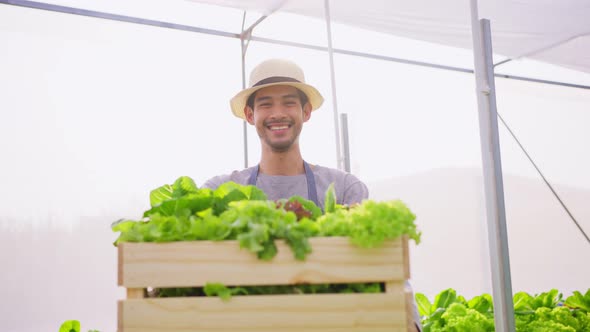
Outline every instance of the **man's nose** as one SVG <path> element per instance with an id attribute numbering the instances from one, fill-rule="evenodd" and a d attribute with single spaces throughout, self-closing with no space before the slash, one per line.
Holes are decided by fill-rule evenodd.
<path id="1" fill-rule="evenodd" d="M 282 117 L 285 113 L 286 109 L 285 105 L 284 105 L 280 103 L 274 103 L 270 109 L 270 114 L 271 118 L 275 118 Z"/>

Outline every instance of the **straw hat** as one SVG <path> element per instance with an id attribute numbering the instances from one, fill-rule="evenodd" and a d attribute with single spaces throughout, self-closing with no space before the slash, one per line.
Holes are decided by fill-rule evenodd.
<path id="1" fill-rule="evenodd" d="M 295 87 L 305 93 L 312 107 L 312 111 L 317 109 L 323 104 L 323 98 L 317 89 L 312 86 L 305 83 L 304 73 L 300 67 L 292 61 L 281 59 L 271 59 L 261 63 L 252 70 L 250 77 L 249 88 L 243 90 L 237 94 L 230 100 L 230 104 L 233 114 L 240 118 L 245 119 L 244 111 L 249 96 L 256 91 L 263 88 L 276 85 L 287 85 Z"/>

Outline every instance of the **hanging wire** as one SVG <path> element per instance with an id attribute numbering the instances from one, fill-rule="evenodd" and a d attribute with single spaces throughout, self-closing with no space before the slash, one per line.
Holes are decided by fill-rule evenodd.
<path id="1" fill-rule="evenodd" d="M 532 159 L 526 150 L 520 142 L 516 136 L 502 117 L 498 111 L 497 113 L 498 117 L 521 149 L 532 164 L 541 177 L 542 179 L 549 188 L 553 194 L 567 213 L 579 230 L 586 239 L 588 243 L 590 243 L 590 239 L 573 215 L 559 196 L 552 186 L 545 177 L 539 168 L 536 164 Z"/>

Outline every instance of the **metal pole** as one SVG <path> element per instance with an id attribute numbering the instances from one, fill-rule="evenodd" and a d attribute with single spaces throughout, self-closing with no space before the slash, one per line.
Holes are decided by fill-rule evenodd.
<path id="1" fill-rule="evenodd" d="M 270 15 L 282 7 L 282 6 L 287 0 L 278 1 L 273 8 L 269 11 L 269 13 L 262 16 L 249 27 L 245 30 L 245 25 L 247 12 L 244 10 L 242 25 L 242 31 L 240 35 L 241 47 L 241 52 L 242 82 L 242 89 L 246 89 L 246 82 L 245 61 L 247 49 L 252 36 L 253 29 L 263 21 Z M 243 130 L 244 152 L 244 168 L 248 168 L 249 165 L 248 160 L 248 148 L 247 125 L 248 125 L 247 121 L 243 121 Z"/>
<path id="2" fill-rule="evenodd" d="M 341 156 L 340 135 L 337 102 L 336 86 L 334 64 L 333 58 L 333 54 L 331 28 L 330 9 L 329 4 L 329 0 L 325 0 L 325 12 L 327 32 L 328 44 L 328 51 L 330 63 L 331 84 L 332 88 L 333 109 L 334 117 L 335 134 L 336 144 L 337 168 L 341 170 L 343 169 L 343 161 Z"/>
<path id="3" fill-rule="evenodd" d="M 350 159 L 349 141 L 348 128 L 347 114 L 346 113 L 342 113 L 341 115 L 340 113 L 340 118 L 342 126 L 342 138 L 343 156 L 344 170 L 349 173 L 351 172 Z"/>
<path id="4" fill-rule="evenodd" d="M 508 246 L 501 163 L 496 104 L 490 27 L 489 20 L 478 20 L 477 0 L 471 0 L 471 14 L 477 97 L 478 103 L 481 145 L 488 231 L 492 280 L 495 321 L 495 330 L 499 332 L 514 332 L 515 328 Z"/>
<path id="5" fill-rule="evenodd" d="M 242 32 L 240 36 L 241 48 L 241 58 L 242 80 L 242 89 L 246 89 L 246 79 L 245 64 L 245 60 L 248 44 L 245 38 L 250 38 L 253 27 L 250 29 L 248 29 L 248 34 L 244 33 L 244 30 L 246 18 L 246 11 L 243 15 L 242 28 Z M 248 123 L 244 119 L 243 124 L 243 131 L 244 153 L 244 168 L 248 168 L 248 146 L 247 127 Z"/>
<path id="6" fill-rule="evenodd" d="M 246 83 L 245 62 L 246 52 L 247 48 L 246 47 L 244 38 L 242 36 L 241 41 L 241 48 L 242 52 L 241 53 L 242 81 L 242 89 L 246 89 Z M 247 127 L 248 123 L 244 119 L 243 124 L 243 131 L 244 153 L 244 168 L 248 168 L 248 144 Z"/>

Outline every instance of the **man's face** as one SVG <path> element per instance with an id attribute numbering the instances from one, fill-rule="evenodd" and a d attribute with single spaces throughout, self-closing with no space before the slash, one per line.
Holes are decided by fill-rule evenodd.
<path id="1" fill-rule="evenodd" d="M 253 108 L 247 106 L 245 110 L 246 119 L 250 124 L 254 125 L 262 142 L 271 148 L 274 152 L 284 152 L 289 150 L 293 145 L 298 143 L 298 138 L 301 131 L 303 122 L 309 121 L 312 106 L 308 103 L 301 105 L 301 101 L 297 89 L 291 86 L 282 85 L 278 85 L 261 89 L 256 92 Z"/>

